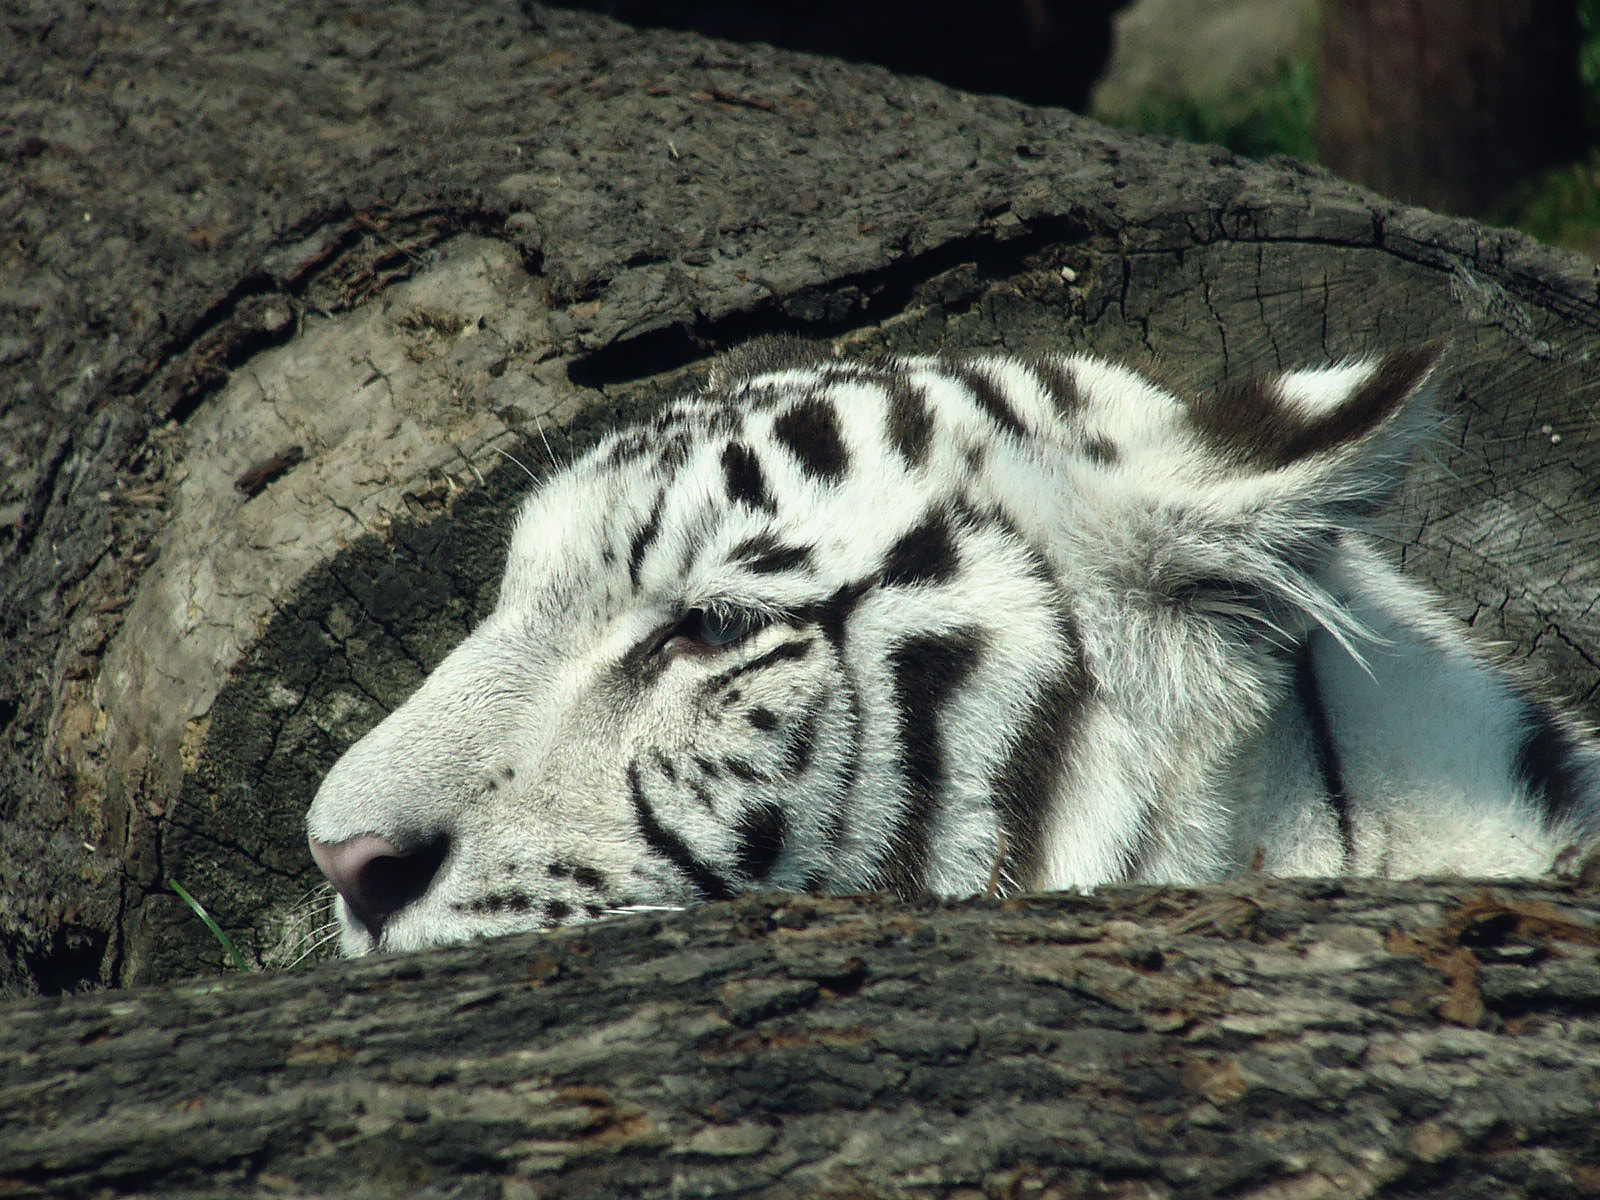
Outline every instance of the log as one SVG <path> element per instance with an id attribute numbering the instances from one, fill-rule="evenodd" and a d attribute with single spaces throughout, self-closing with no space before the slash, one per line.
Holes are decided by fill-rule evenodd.
<path id="1" fill-rule="evenodd" d="M 288 3 L 203 22 L 174 21 L 155 3 L 125 5 L 113 23 L 44 6 L 17 14 L 5 54 L 23 133 L 7 149 L 22 185 L 4 193 L 9 243 L 0 515 L 0 981 L 12 993 L 72 991 L 216 972 L 227 955 L 169 883 L 195 894 L 255 965 L 281 961 L 314 883 L 299 820 L 320 775 L 344 747 L 399 701 L 489 604 L 510 512 L 533 471 L 698 379 L 708 354 L 758 332 L 795 330 L 861 350 L 1012 346 L 1149 358 L 1194 384 L 1439 336 L 1450 339 L 1445 433 L 1400 503 L 1396 536 L 1412 569 L 1456 599 L 1461 614 L 1595 713 L 1600 652 L 1592 366 L 1598 349 L 1595 266 L 1517 235 L 1401 207 L 1292 162 L 1248 163 L 1219 151 L 1110 132 L 1071 114 L 967 95 L 872 68 L 486 0 L 442 22 L 415 4 L 325 21 Z"/>
<path id="2" fill-rule="evenodd" d="M 530 1197 L 552 1196 L 1316 1198 L 1375 1196 L 1496 1200 L 1591 1195 L 1600 1184 L 1595 1081 L 1600 1078 L 1600 932 L 1593 885 L 1285 882 L 1256 878 L 1205 890 L 1125 888 L 993 902 L 902 904 L 883 898 L 747 897 L 670 916 L 635 917 L 406 956 L 19 1004 L 0 1014 L 0 1193 L 18 1197 L 197 1196 Z"/>
<path id="3" fill-rule="evenodd" d="M 1446 433 L 1401 499 L 1396 530 L 1411 569 L 1457 599 L 1460 613 L 1595 714 L 1600 633 L 1592 368 L 1599 346 L 1594 266 L 1519 236 L 1399 206 L 1292 162 L 1257 164 L 868 68 L 487 0 L 440 15 L 413 3 L 335 12 L 271 2 L 192 19 L 134 0 L 109 17 L 87 5 L 18 7 L 0 53 L 9 95 L 0 392 L 0 983 L 7 991 L 91 994 L 9 1000 L 0 1015 L 0 1193 L 15 1195 L 398 1195 L 1573 1196 L 1598 1189 L 1594 885 L 1266 881 L 947 904 L 767 896 L 408 956 L 218 977 L 226 955 L 168 882 L 198 895 L 254 966 L 278 962 L 312 878 L 299 820 L 321 771 L 418 681 L 489 602 L 510 510 L 534 472 L 697 379 L 709 354 L 756 332 L 795 330 L 858 348 L 1050 347 L 1146 358 L 1192 383 L 1447 336 Z"/>

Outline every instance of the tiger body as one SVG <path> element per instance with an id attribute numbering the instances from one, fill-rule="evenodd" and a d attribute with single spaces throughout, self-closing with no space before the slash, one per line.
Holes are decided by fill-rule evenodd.
<path id="1" fill-rule="evenodd" d="M 585 920 L 625 906 L 687 904 L 756 888 L 960 896 L 1138 881 L 1202 882 L 1251 869 L 1298 874 L 1535 874 L 1593 836 L 1600 821 L 1600 756 L 1578 728 L 1487 656 L 1376 551 L 1366 531 L 1397 485 L 1410 449 L 1435 421 L 1426 400 L 1434 347 L 1296 373 L 1184 400 L 1131 371 L 1087 356 L 904 358 L 860 365 L 796 344 L 766 340 L 714 369 L 707 391 L 611 437 L 539 487 L 518 517 L 497 607 L 410 699 L 347 753 L 327 776 L 307 818 L 313 854 L 343 896 L 343 949 L 353 954 Z"/>

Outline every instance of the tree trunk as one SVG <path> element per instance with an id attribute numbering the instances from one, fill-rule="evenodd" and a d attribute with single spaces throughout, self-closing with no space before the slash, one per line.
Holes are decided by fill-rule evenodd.
<path id="1" fill-rule="evenodd" d="M 1410 202 L 1457 214 L 1487 215 L 1512 185 L 1580 153 L 1584 143 L 1584 104 L 1580 77 L 1578 4 L 1566 0 L 1324 0 L 1318 78 L 1317 151 L 1319 161 L 1340 174 Z"/>
<path id="2" fill-rule="evenodd" d="M 9 1196 L 722 1197 L 1265 1197 L 1338 1200 L 1374 1196 L 1486 1200 L 1592 1195 L 1600 1181 L 1596 1080 L 1600 1078 L 1600 932 L 1593 891 L 1571 887 L 1286 882 L 1255 879 L 1204 891 L 1133 889 L 935 907 L 868 899 L 750 897 L 666 917 L 641 917 L 315 970 L 14 1005 L 2 1015 L 11 1036 L 0 1050 L 0 1191 Z"/>
<path id="3" fill-rule="evenodd" d="M 1592 374 L 1600 347 L 1593 267 L 1514 235 L 1405 209 L 1311 171 L 1110 133 L 1087 122 L 860 67 L 486 0 L 450 16 L 405 3 L 335 12 L 288 3 L 178 17 L 154 2 L 62 14 L 55 2 L 9 15 L 2 61 L 10 115 L 0 338 L 0 962 L 10 989 L 59 991 L 215 972 L 224 952 L 167 883 L 195 893 L 252 960 L 275 962 L 312 880 L 299 822 L 318 778 L 344 746 L 399 701 L 483 609 L 497 577 L 507 515 L 534 468 L 690 383 L 708 352 L 760 331 L 794 329 L 864 348 L 1048 347 L 1147 357 L 1195 383 L 1447 335 L 1449 431 L 1403 497 L 1397 529 L 1413 569 L 1458 599 L 1461 613 L 1594 709 L 1600 634 Z M 1208 891 L 1135 890 L 950 906 L 768 897 L 400 958 L 10 1005 L 0 1019 L 0 1191 L 9 1194 L 705 1195 L 1574 1196 L 1597 1186 L 1594 895 L 1574 886 L 1288 884 L 1255 879 Z"/>
<path id="4" fill-rule="evenodd" d="M 450 19 L 405 4 L 323 20 L 307 5 L 253 6 L 250 15 L 170 21 L 164 5 L 122 5 L 114 23 L 41 5 L 10 18 L 4 70 L 21 134 L 11 140 L 4 303 L 0 575 L 0 969 L 12 991 L 57 991 L 214 972 L 226 956 L 168 882 L 196 895 L 255 963 L 278 962 L 314 880 L 299 825 L 318 778 L 344 747 L 400 700 L 485 608 L 497 578 L 508 514 L 537 467 L 692 381 L 708 353 L 762 330 L 795 329 L 862 348 L 1051 347 L 1161 359 L 1167 373 L 1200 382 L 1446 335 L 1448 435 L 1402 501 L 1398 529 L 1412 567 L 1458 600 L 1461 613 L 1594 709 L 1600 639 L 1592 369 L 1600 348 L 1593 267 L 1515 235 L 1402 208 L 1313 172 L 1110 132 L 1068 114 L 966 95 L 868 68 L 486 0 Z"/>

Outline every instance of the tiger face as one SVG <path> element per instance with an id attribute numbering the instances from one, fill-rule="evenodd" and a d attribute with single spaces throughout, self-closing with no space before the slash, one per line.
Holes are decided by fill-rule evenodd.
<path id="1" fill-rule="evenodd" d="M 352 955 L 592 919 L 615 909 L 716 900 L 749 889 L 967 894 L 1138 880 L 1207 880 L 1244 867 L 1272 840 L 1269 866 L 1374 870 L 1359 841 L 1369 829 L 1365 765 L 1328 771 L 1328 714 L 1358 705 L 1361 683 L 1338 669 L 1380 646 L 1436 634 L 1412 593 L 1360 542 L 1358 530 L 1395 486 L 1407 449 L 1428 418 L 1417 400 L 1437 350 L 1286 375 L 1224 395 L 1184 401 L 1129 371 L 1087 357 L 910 359 L 851 365 L 789 343 L 761 343 L 715 372 L 707 391 L 607 440 L 535 491 L 518 516 L 496 609 L 405 702 L 329 772 L 307 817 L 312 855 L 342 896 L 343 949 Z M 1569 830 L 1537 803 L 1553 778 L 1523 778 L 1507 765 L 1482 801 L 1527 837 L 1534 870 Z M 1506 755 L 1525 743 L 1535 706 L 1473 653 L 1447 645 L 1434 658 L 1500 689 Z M 1592 810 L 1589 750 L 1571 735 L 1584 815 Z M 1412 796 L 1417 804 L 1456 803 L 1459 786 Z"/>

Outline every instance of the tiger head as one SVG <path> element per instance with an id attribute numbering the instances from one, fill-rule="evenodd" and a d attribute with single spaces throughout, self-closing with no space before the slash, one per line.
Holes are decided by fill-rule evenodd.
<path id="1" fill-rule="evenodd" d="M 1260 785 L 1259 742 L 1294 688 L 1294 652 L 1314 629 L 1337 645 L 1359 636 L 1360 622 L 1326 577 L 1344 536 L 1390 495 L 1426 415 L 1416 401 L 1438 348 L 1303 371 L 1187 401 L 1131 372 L 1085 356 L 912 358 L 851 365 L 787 343 L 763 342 L 714 371 L 706 391 L 608 439 L 540 486 L 519 512 L 496 608 L 406 702 L 344 755 L 327 776 L 307 816 L 312 855 L 342 896 L 343 948 L 353 954 L 573 922 L 640 905 L 681 905 L 753 889 L 970 893 L 1139 879 L 1202 880 L 1244 866 L 1234 797 Z"/>

